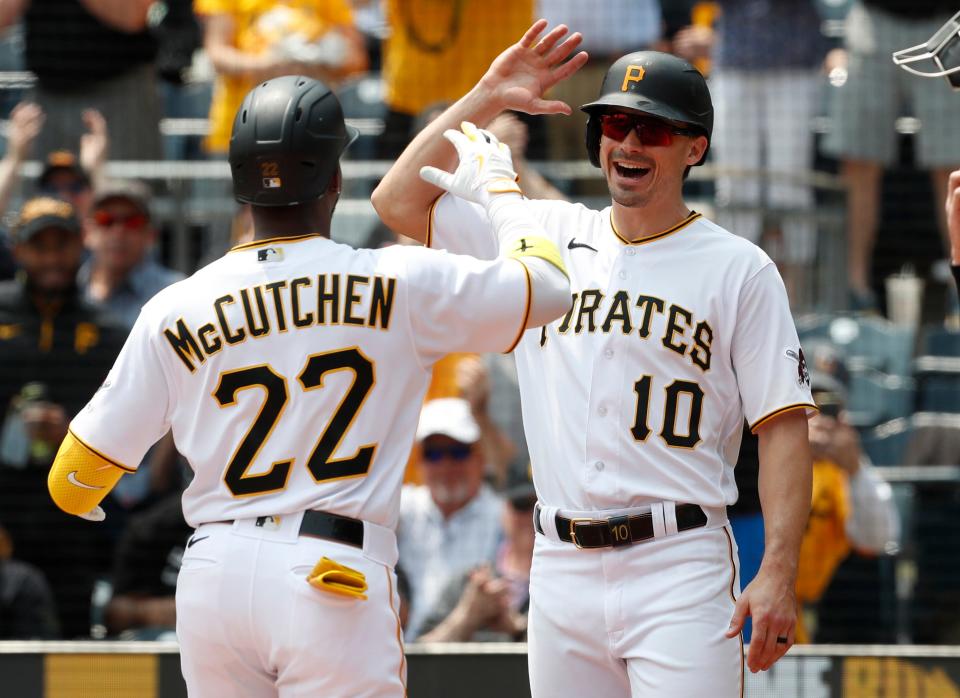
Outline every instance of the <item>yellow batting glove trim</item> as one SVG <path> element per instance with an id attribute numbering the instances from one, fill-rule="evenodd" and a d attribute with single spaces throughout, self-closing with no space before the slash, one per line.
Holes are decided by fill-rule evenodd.
<path id="1" fill-rule="evenodd" d="M 509 193 L 513 193 L 522 194 L 522 191 L 517 181 L 509 178 L 500 178 L 502 179 L 491 180 L 487 186 L 487 191 L 492 194 Z"/>
<path id="2" fill-rule="evenodd" d="M 508 256 L 522 262 L 522 258 L 528 256 L 538 257 L 552 264 L 560 270 L 565 276 L 569 277 L 558 248 L 551 240 L 538 236 L 525 236 L 515 241 L 513 250 L 509 251 Z"/>
<path id="3" fill-rule="evenodd" d="M 471 122 L 466 121 L 462 121 L 460 125 L 462 131 L 471 141 L 478 142 L 483 139 L 478 128 Z"/>
<path id="4" fill-rule="evenodd" d="M 55 504 L 66 513 L 79 516 L 87 513 L 99 505 L 125 472 L 124 468 L 100 455 L 77 438 L 69 431 L 61 445 L 48 476 L 48 489 Z"/>
<path id="5" fill-rule="evenodd" d="M 343 565 L 324 556 L 307 576 L 308 583 L 318 589 L 332 593 L 366 601 L 368 585 L 363 573 Z"/>

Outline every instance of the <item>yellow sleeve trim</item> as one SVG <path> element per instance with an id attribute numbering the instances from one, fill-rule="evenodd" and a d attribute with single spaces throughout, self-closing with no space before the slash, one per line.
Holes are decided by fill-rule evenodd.
<path id="1" fill-rule="evenodd" d="M 538 257 L 552 264 L 567 277 L 569 277 L 558 248 L 551 240 L 540 236 L 523 237 L 516 241 L 514 249 L 509 252 L 507 256 L 517 259 L 522 262 L 522 257 L 529 256 Z"/>
<path id="2" fill-rule="evenodd" d="M 522 322 L 516 337 L 510 345 L 503 353 L 508 354 L 514 350 L 520 341 L 524 333 L 527 329 L 527 325 L 531 311 L 532 293 L 532 283 L 529 271 L 526 266 L 522 261 L 518 260 L 523 268 L 526 280 L 526 304 Z"/>
<path id="3" fill-rule="evenodd" d="M 134 471 L 103 456 L 79 440 L 72 432 L 68 432 L 61 445 L 48 476 L 48 489 L 53 500 L 58 507 L 69 514 L 78 515 L 87 513 L 99 504 L 116 484 L 125 472 Z"/>
<path id="4" fill-rule="evenodd" d="M 762 417 L 750 426 L 750 431 L 754 432 L 765 423 L 776 417 L 788 412 L 800 409 L 808 409 L 819 413 L 819 409 L 814 404 L 808 403 L 796 403 L 778 409 Z"/>

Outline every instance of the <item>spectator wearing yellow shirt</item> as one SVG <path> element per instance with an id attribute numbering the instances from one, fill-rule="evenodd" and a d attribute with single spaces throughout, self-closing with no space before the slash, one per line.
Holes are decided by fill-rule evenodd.
<path id="1" fill-rule="evenodd" d="M 383 77 L 385 85 L 385 100 L 388 110 L 379 156 L 385 159 L 396 158 L 407 143 L 417 115 L 430 105 L 439 102 L 453 102 L 468 91 L 482 76 L 487 66 L 508 46 L 529 27 L 533 20 L 533 0 L 386 0 L 386 17 L 390 33 L 384 47 Z"/>
<path id="2" fill-rule="evenodd" d="M 244 96 L 258 81 L 281 75 L 296 74 L 319 79 L 333 86 L 346 77 L 366 69 L 367 59 L 362 36 L 355 27 L 349 0 L 195 0 L 194 9 L 204 26 L 204 47 L 217 73 L 210 113 L 210 129 L 205 145 L 210 153 L 226 153 L 234 116 Z"/>
<path id="3" fill-rule="evenodd" d="M 810 444 L 813 457 L 813 489 L 811 513 L 801 545 L 798 567 L 797 598 L 801 605 L 796 642 L 809 642 L 814 633 L 808 622 L 815 619 L 814 609 L 840 565 L 852 551 L 865 555 L 881 555 L 895 551 L 900 538 L 900 519 L 892 499 L 891 488 L 871 465 L 861 449 L 857 432 L 846 420 L 844 411 L 846 392 L 842 384 L 829 375 L 813 371 L 811 377 L 813 396 L 821 412 L 809 421 Z"/>

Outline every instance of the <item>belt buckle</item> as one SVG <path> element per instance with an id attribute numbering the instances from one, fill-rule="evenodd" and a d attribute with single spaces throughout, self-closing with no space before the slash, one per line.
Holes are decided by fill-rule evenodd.
<path id="1" fill-rule="evenodd" d="M 585 549 L 576 538 L 575 527 L 577 523 L 592 523 L 594 520 L 590 518 L 571 518 L 570 520 L 569 531 L 572 541 L 577 549 Z"/>

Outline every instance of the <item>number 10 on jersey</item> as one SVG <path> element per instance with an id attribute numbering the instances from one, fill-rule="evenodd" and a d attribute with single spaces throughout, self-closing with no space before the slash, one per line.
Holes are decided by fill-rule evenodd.
<path id="1" fill-rule="evenodd" d="M 665 388 L 664 416 L 659 435 L 669 447 L 691 449 L 696 447 L 701 440 L 699 431 L 704 393 L 698 384 L 692 381 L 676 380 Z M 634 391 L 637 397 L 635 417 L 631 432 L 636 441 L 645 442 L 651 433 L 651 429 L 648 423 L 651 394 L 652 376 L 644 375 L 634 383 Z M 688 420 L 684 430 L 676 426 L 681 398 L 690 398 L 683 402 L 689 402 Z"/>

